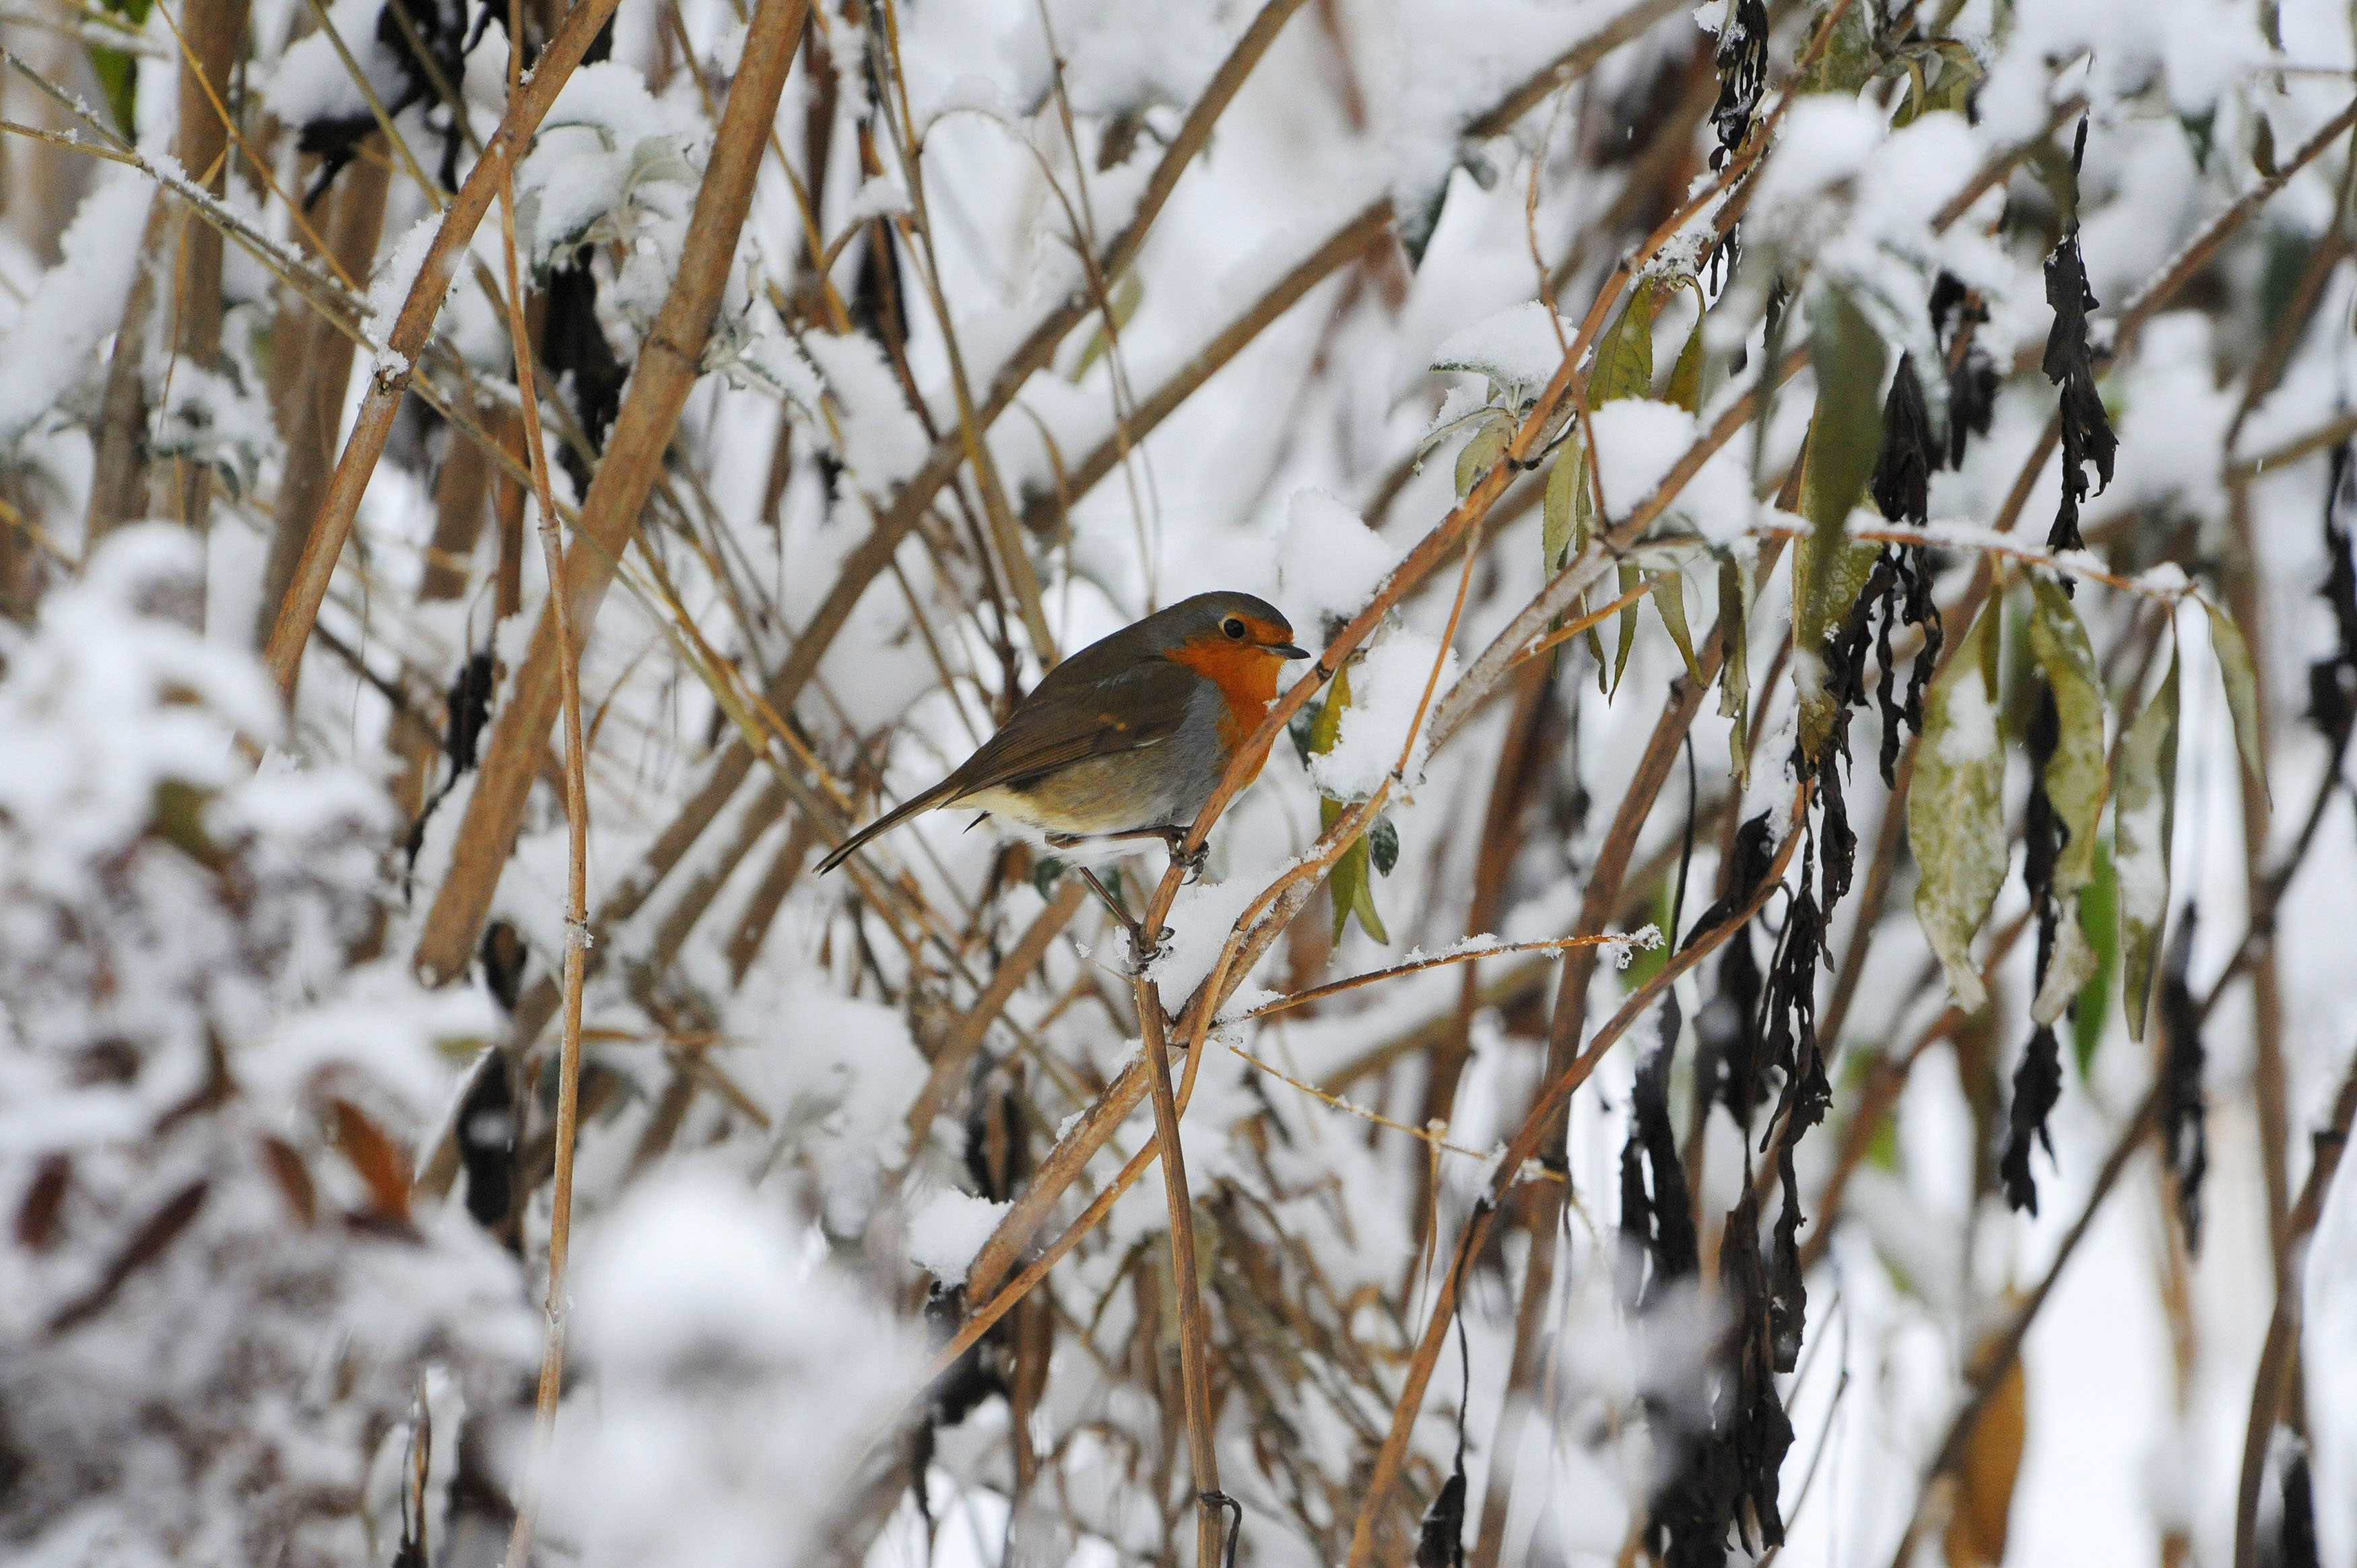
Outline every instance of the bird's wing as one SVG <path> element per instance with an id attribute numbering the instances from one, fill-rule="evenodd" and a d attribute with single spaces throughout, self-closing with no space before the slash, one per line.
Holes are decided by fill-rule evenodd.
<path id="1" fill-rule="evenodd" d="M 1005 725 L 944 782 L 956 788 L 950 799 L 1028 779 L 1089 758 L 1143 749 L 1165 742 L 1178 731 L 1203 676 L 1180 664 L 1149 658 L 1115 672 L 1060 683 L 1054 678 L 1071 663 L 1061 666 L 1016 708 Z"/>

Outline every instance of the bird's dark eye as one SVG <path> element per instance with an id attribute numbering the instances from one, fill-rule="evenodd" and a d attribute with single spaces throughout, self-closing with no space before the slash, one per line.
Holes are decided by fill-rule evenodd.
<path id="1" fill-rule="evenodd" d="M 1232 639 L 1242 640 L 1246 637 L 1247 628 L 1244 622 L 1239 618 L 1229 617 L 1222 624 L 1222 631 Z"/>

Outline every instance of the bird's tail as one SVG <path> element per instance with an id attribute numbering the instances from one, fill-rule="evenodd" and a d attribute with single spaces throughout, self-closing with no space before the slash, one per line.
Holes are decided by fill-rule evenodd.
<path id="1" fill-rule="evenodd" d="M 947 802 L 958 792 L 959 782 L 952 778 L 903 803 L 850 835 L 818 865 L 817 873 L 823 875 L 833 870 L 866 842 L 913 816 Z"/>

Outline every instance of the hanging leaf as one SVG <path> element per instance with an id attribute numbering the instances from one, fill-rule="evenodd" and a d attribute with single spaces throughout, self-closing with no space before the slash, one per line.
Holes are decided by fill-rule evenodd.
<path id="1" fill-rule="evenodd" d="M 1699 685 L 1706 680 L 1693 649 L 1691 635 L 1684 606 L 1682 575 L 1674 568 L 1656 574 L 1651 596 L 1663 624 L 1683 659 L 1690 679 Z"/>
<path id="2" fill-rule="evenodd" d="M 1113 290 L 1111 299 L 1113 324 L 1116 330 L 1126 327 L 1142 301 L 1143 282 L 1141 274 L 1133 269 L 1125 273 Z M 1069 380 L 1075 384 L 1082 382 L 1092 366 L 1105 352 L 1112 341 L 1103 324 L 1102 319 L 1070 374 Z"/>
<path id="3" fill-rule="evenodd" d="M 1584 489 L 1585 433 L 1569 438 L 1549 471 L 1543 496 L 1543 569 L 1550 575 L 1562 569 L 1574 551 L 1575 505 Z"/>
<path id="4" fill-rule="evenodd" d="M 1616 691 L 1632 650 L 1638 628 L 1640 605 L 1633 600 L 1620 612 L 1618 642 L 1611 669 L 1610 690 Z M 1626 596 L 1639 587 L 1642 581 L 1642 572 L 1634 563 L 1623 562 L 1617 569 L 1618 596 Z"/>
<path id="5" fill-rule="evenodd" d="M 2260 727 L 2260 703 L 2255 674 L 2248 645 L 2240 628 L 2221 608 L 2203 602 L 2237 745 L 2244 768 L 2266 793 L 2266 782 Z"/>
<path id="6" fill-rule="evenodd" d="M 1720 558 L 1717 574 L 1721 655 L 1719 714 L 1731 720 L 1730 751 L 1738 791 L 1748 786 L 1749 740 L 1748 612 L 1749 596 L 1749 573 L 1743 564 L 1732 555 Z"/>
<path id="7" fill-rule="evenodd" d="M 1456 494 L 1461 500 L 1502 456 L 1516 427 L 1513 419 L 1501 412 L 1493 411 L 1480 422 L 1459 454 L 1455 469 Z"/>
<path id="8" fill-rule="evenodd" d="M 2079 923 L 2084 939 L 2094 952 L 2096 963 L 2093 975 L 2082 988 L 2072 1007 L 2073 1060 L 2082 1082 L 2086 1079 L 2094 1052 L 2100 1045 L 2119 967 L 2118 882 L 2109 846 L 2098 843 L 2093 875 L 2079 901 Z"/>
<path id="9" fill-rule="evenodd" d="M 1914 904 L 1928 941 L 1943 965 L 1952 995 L 1965 1012 L 1977 1011 L 1986 1002 L 1986 990 L 1969 948 L 2004 879 L 2008 858 L 2000 798 L 2005 762 L 1998 734 L 1996 695 L 1999 602 L 1993 598 L 1976 619 L 1949 664 L 1930 687 L 1915 779 L 1908 802 L 1909 844 L 1921 874 Z"/>
<path id="10" fill-rule="evenodd" d="M 1673 367 L 1665 394 L 1665 401 L 1690 413 L 1698 413 L 1702 403 L 1704 380 L 1707 360 L 1705 344 L 1703 318 L 1699 313 Z"/>
<path id="11" fill-rule="evenodd" d="M 1887 356 L 1881 339 L 1846 292 L 1829 286 L 1813 301 L 1811 357 L 1819 389 L 1803 450 L 1801 505 L 1813 531 L 1805 547 L 1795 553 L 1792 570 L 1796 606 L 1800 607 L 1797 650 L 1817 655 L 1830 630 L 1845 622 L 1880 552 L 1848 542 L 1846 524 L 1850 511 L 1859 503 L 1876 467 L 1883 437 L 1882 382 Z M 1813 691 L 1804 684 L 1801 698 L 1801 744 L 1803 757 L 1814 760 L 1831 729 L 1839 702 L 1819 683 Z"/>
<path id="12" fill-rule="evenodd" d="M 1339 942 L 1354 913 L 1364 929 L 1379 942 L 1388 943 L 1388 935 L 1372 898 L 1370 838 L 1362 833 L 1336 859 L 1328 881 L 1333 913 L 1332 938 Z M 1351 698 L 1348 666 L 1330 682 L 1328 696 L 1310 732 L 1309 754 L 1322 755 L 1331 751 L 1338 739 L 1343 713 L 1349 708 Z M 1329 831 L 1345 811 L 1344 802 L 1324 798 L 1320 803 L 1321 831 Z"/>
<path id="13" fill-rule="evenodd" d="M 2031 1011 L 2034 1023 L 2052 1025 L 2094 972 L 2096 953 L 2085 939 L 2078 918 L 2077 897 L 2093 875 L 2099 822 L 2107 785 L 2104 701 L 2095 660 L 2083 623 L 2062 590 L 2042 576 L 2033 579 L 2033 609 L 2029 630 L 2029 649 L 2053 695 L 2057 721 L 2056 744 L 2041 772 L 2046 795 L 2062 835 L 2049 886 L 2059 908 L 2055 948 Z"/>
<path id="14" fill-rule="evenodd" d="M 1667 287 L 1657 279 L 1644 278 L 1631 289 L 1627 305 L 1598 342 L 1587 390 L 1589 407 L 1619 399 L 1649 397 L 1652 391 L 1654 367 L 1652 328 Z"/>
<path id="15" fill-rule="evenodd" d="M 2179 665 L 2172 650 L 2169 667 L 2160 687 L 2122 736 L 2115 796 L 2114 861 L 2118 888 L 2118 940 L 2124 1009 L 2132 1039 L 2143 1040 L 2169 903 L 2169 859 L 2173 826 L 2179 694 Z"/>
<path id="16" fill-rule="evenodd" d="M 1957 1493 L 1943 1547 L 1947 1568 L 1978 1568 L 2005 1562 L 2010 1511 L 2021 1466 L 2027 1430 L 2026 1380 L 2023 1359 L 2017 1355 L 1992 1389 L 1966 1435 L 1957 1472 Z"/>
<path id="17" fill-rule="evenodd" d="M 1389 876 L 1396 865 L 1399 851 L 1399 839 L 1396 826 L 1388 815 L 1379 816 L 1369 832 L 1369 844 L 1372 866 L 1379 875 Z"/>

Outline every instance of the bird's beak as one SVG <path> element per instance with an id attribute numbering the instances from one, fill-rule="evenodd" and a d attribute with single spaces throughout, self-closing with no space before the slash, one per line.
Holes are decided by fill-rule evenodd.
<path id="1" fill-rule="evenodd" d="M 1297 646 L 1288 643 L 1265 645 L 1266 650 L 1286 660 L 1306 659 L 1311 657 L 1308 651 Z"/>

